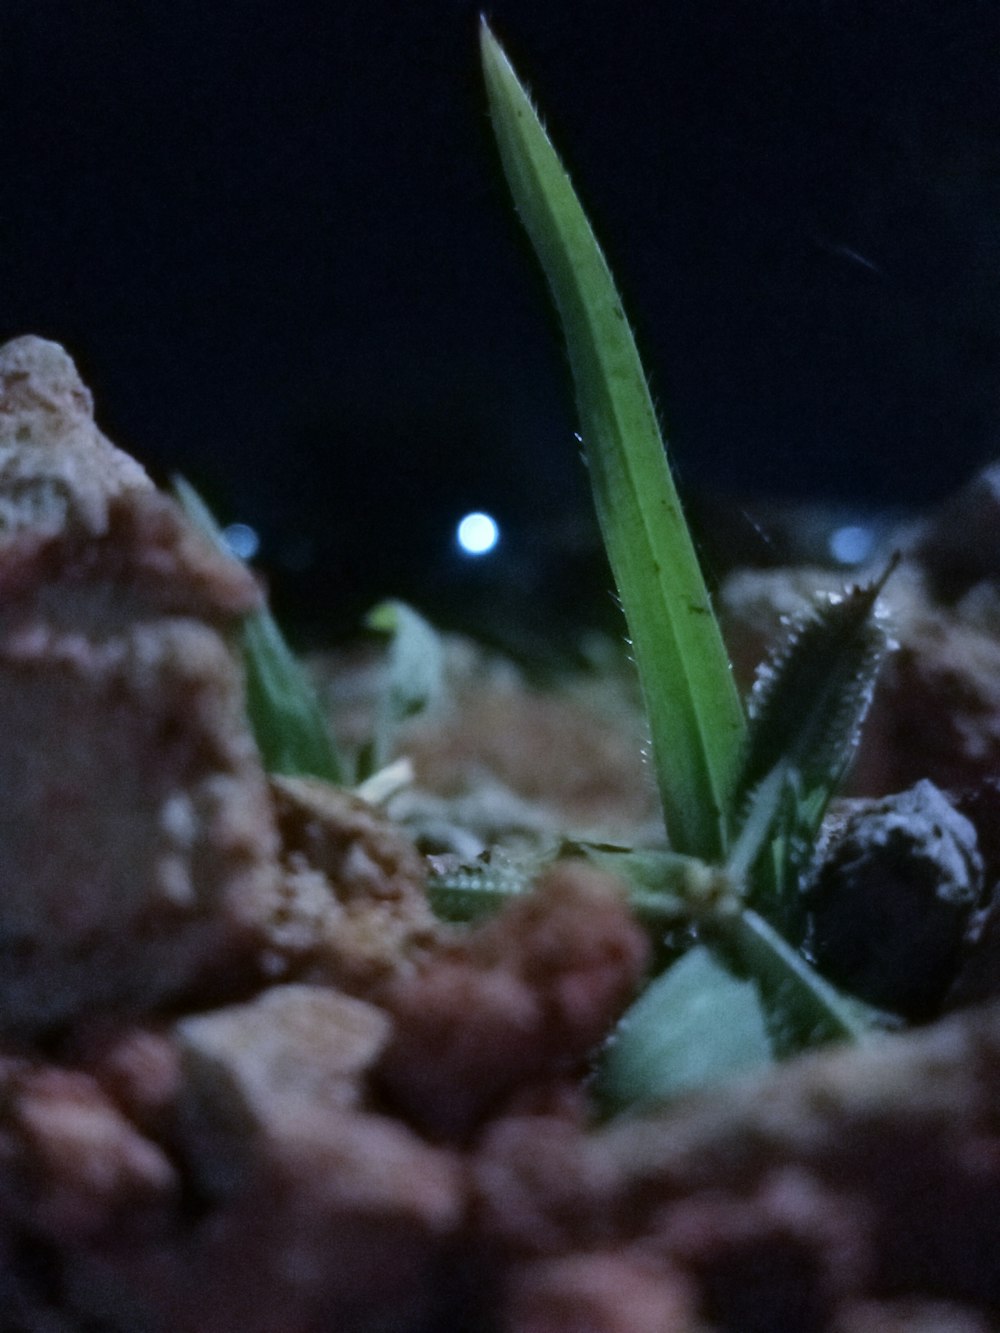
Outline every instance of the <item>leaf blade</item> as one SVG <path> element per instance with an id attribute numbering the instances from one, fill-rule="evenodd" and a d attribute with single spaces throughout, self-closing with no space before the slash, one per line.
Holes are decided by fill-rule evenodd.
<path id="1" fill-rule="evenodd" d="M 648 385 L 612 276 L 571 184 L 513 68 L 484 21 L 482 29 L 482 55 L 495 133 L 510 188 L 553 293 L 567 342 L 599 523 L 626 617 L 652 735 L 653 760 L 672 846 L 676 851 L 718 861 L 728 844 L 731 809 L 743 747 L 745 722 L 725 650 L 670 472 Z"/>
<path id="2" fill-rule="evenodd" d="M 843 596 L 818 600 L 795 622 L 782 647 L 761 666 L 750 700 L 750 717 L 744 763 L 738 786 L 739 828 L 727 862 L 732 873 L 750 880 L 748 902 L 795 943 L 801 942 L 802 916 L 801 885 L 812 863 L 823 815 L 851 762 L 890 641 L 875 611 L 878 596 L 899 560 L 894 556 L 878 579 L 850 588 Z"/>
<path id="3" fill-rule="evenodd" d="M 318 697 L 267 607 L 245 616 L 241 628 L 241 646 L 245 677 L 247 715 L 265 768 L 270 773 L 292 776 L 315 776 L 338 785 L 344 782 L 344 769 Z M 191 484 L 178 475 L 172 482 L 173 493 L 190 521 L 224 550 L 220 529 L 207 505 Z"/>
<path id="4" fill-rule="evenodd" d="M 393 756 L 398 732 L 404 723 L 434 707 L 444 695 L 445 651 L 440 636 L 427 620 L 406 603 L 396 600 L 385 600 L 371 609 L 365 619 L 366 627 L 390 636 L 384 683 L 377 700 L 370 768 L 374 773 L 387 765 Z"/>
<path id="5" fill-rule="evenodd" d="M 754 983 L 738 978 L 707 946 L 698 944 L 651 983 L 625 1014 L 600 1056 L 592 1091 L 602 1111 L 609 1114 L 648 1108 L 768 1065 L 773 1057 L 762 1005 Z"/>
<path id="6" fill-rule="evenodd" d="M 768 1029 L 776 1054 L 781 1058 L 830 1042 L 855 1042 L 863 1040 L 875 1027 L 874 1012 L 844 996 L 824 978 L 759 913 L 747 908 L 738 914 L 715 922 L 712 928 L 713 939 L 725 959 L 755 979 L 767 1019 Z"/>

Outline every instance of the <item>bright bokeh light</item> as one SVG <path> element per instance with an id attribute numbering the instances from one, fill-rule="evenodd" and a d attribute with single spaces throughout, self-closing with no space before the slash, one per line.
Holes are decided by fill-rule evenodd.
<path id="1" fill-rule="evenodd" d="M 483 512 L 471 512 L 463 517 L 457 526 L 456 535 L 458 545 L 465 554 L 473 556 L 485 555 L 494 549 L 499 541 L 500 531 L 497 523 L 490 515 Z"/>
<path id="2" fill-rule="evenodd" d="M 232 523 L 223 530 L 221 536 L 224 543 L 233 555 L 243 560 L 251 560 L 259 550 L 260 544 L 259 536 L 255 529 L 244 523 Z"/>
<path id="3" fill-rule="evenodd" d="M 846 565 L 861 564 L 870 554 L 874 545 L 874 534 L 870 528 L 862 525 L 846 525 L 836 529 L 831 533 L 828 543 L 830 554 L 839 562 Z"/>

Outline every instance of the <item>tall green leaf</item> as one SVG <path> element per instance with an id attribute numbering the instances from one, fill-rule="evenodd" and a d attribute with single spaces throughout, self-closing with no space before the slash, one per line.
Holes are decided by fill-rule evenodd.
<path id="1" fill-rule="evenodd" d="M 482 55 L 494 129 L 513 196 L 551 287 L 566 338 L 599 523 L 627 621 L 651 730 L 653 759 L 671 843 L 676 851 L 718 861 L 728 845 L 732 802 L 743 748 L 745 721 L 721 637 L 669 468 L 649 389 L 613 278 L 569 179 L 507 57 L 484 22 L 482 29 Z"/>

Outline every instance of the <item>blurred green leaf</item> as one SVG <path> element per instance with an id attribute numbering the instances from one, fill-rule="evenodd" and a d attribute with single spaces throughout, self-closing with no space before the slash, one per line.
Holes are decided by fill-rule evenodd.
<path id="1" fill-rule="evenodd" d="M 436 630 L 412 608 L 400 601 L 388 600 L 374 607 L 365 618 L 366 627 L 391 635 L 384 680 L 376 705 L 371 751 L 367 761 L 371 772 L 376 772 L 390 762 L 395 752 L 398 732 L 402 724 L 431 709 L 443 698 L 445 653 L 441 639 Z"/>
<path id="2" fill-rule="evenodd" d="M 688 922 L 713 913 L 722 900 L 730 898 L 738 887 L 726 872 L 699 859 L 656 848 L 632 848 L 566 839 L 560 850 L 562 855 L 577 855 L 622 880 L 628 888 L 629 902 L 637 917 L 654 933 L 682 922 Z"/>
<path id="3" fill-rule="evenodd" d="M 246 684 L 247 713 L 266 771 L 289 776 L 315 776 L 340 785 L 344 780 L 344 769 L 315 690 L 289 646 L 267 607 L 246 616 L 240 629 Z M 221 538 L 221 531 L 210 510 L 192 486 L 180 476 L 172 480 L 174 494 L 190 520 L 234 560 Z"/>
<path id="4" fill-rule="evenodd" d="M 620 1021 L 599 1058 L 593 1089 L 599 1108 L 608 1114 L 645 1109 L 769 1064 L 772 1054 L 767 1022 L 758 991 L 752 982 L 739 979 L 709 948 L 698 944 L 651 983 Z"/>
<path id="5" fill-rule="evenodd" d="M 554 852 L 529 853 L 519 856 L 510 856 L 500 851 L 494 851 L 473 863 L 429 872 L 427 884 L 428 895 L 434 912 L 444 920 L 459 922 L 476 921 L 495 914 L 513 898 L 530 891 L 538 877 L 554 862 Z"/>

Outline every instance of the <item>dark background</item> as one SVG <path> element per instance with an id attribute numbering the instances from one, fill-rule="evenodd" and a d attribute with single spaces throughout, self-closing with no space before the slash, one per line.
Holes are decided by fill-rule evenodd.
<path id="1" fill-rule="evenodd" d="M 574 426 L 568 375 L 540 277 L 514 220 L 491 141 L 477 63 L 477 5 L 457 0 L 172 0 L 11 0 L 0 21 L 0 336 L 36 331 L 66 344 L 95 393 L 101 426 L 161 478 L 180 470 L 203 488 L 221 515 L 253 525 L 277 601 L 303 633 L 343 633 L 379 595 L 404 595 L 445 620 L 518 618 L 538 629 L 606 601 Z M 661 5 L 497 0 L 488 17 L 538 99 L 610 256 L 651 372 L 681 483 L 711 536 L 713 497 L 784 497 L 842 504 L 846 511 L 929 505 L 997 452 L 1000 397 L 1000 9 L 995 1 L 675 0 Z M 476 563 L 456 553 L 453 525 L 468 508 L 487 508 L 503 525 L 497 554 Z"/>

